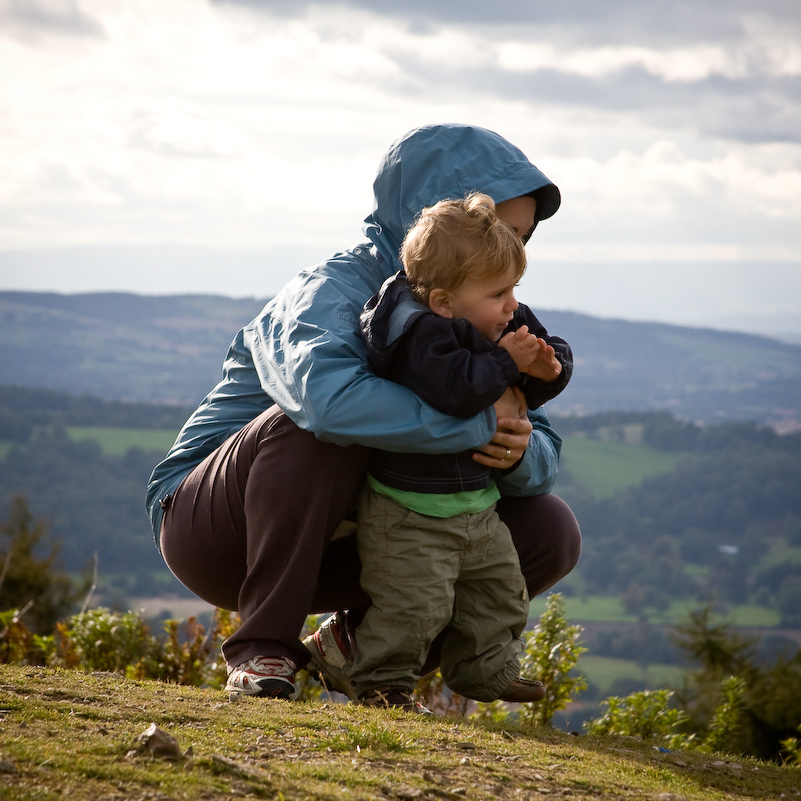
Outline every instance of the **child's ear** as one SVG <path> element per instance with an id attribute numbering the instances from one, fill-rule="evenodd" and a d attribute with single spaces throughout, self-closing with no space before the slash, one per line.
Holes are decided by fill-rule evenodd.
<path id="1" fill-rule="evenodd" d="M 440 288 L 433 288 L 429 294 L 428 303 L 429 308 L 435 313 L 440 316 L 448 318 L 453 318 L 453 313 L 451 309 L 449 293 L 445 290 Z"/>

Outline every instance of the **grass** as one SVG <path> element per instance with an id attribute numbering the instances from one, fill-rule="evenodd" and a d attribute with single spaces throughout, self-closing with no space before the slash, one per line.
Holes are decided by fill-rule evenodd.
<path id="1" fill-rule="evenodd" d="M 568 797 L 581 800 L 682 798 L 688 801 L 793 798 L 801 780 L 801 770 L 718 754 L 660 751 L 651 744 L 632 738 L 573 736 L 548 729 L 523 729 L 512 723 L 422 716 L 319 701 L 296 703 L 249 698 L 233 703 L 219 691 L 127 680 L 115 675 L 0 665 L 0 796 L 6 801 L 48 801 L 69 797 L 72 801 L 251 798 L 292 799 L 470 799 Z M 173 741 L 173 759 L 148 752 L 141 736 L 153 723 Z"/>
<path id="2" fill-rule="evenodd" d="M 563 445 L 561 459 L 562 469 L 573 477 L 576 482 L 598 498 L 610 497 L 620 490 L 637 485 L 647 478 L 673 470 L 681 459 L 687 454 L 659 451 L 647 445 L 591 439 L 580 437 L 566 437 Z"/>

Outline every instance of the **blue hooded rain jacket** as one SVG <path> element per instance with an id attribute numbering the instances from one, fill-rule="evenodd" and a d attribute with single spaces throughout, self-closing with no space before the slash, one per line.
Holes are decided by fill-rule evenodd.
<path id="1" fill-rule="evenodd" d="M 483 447 L 495 436 L 496 420 L 493 408 L 465 420 L 444 415 L 399 384 L 377 377 L 370 371 L 358 321 L 364 304 L 399 267 L 399 249 L 406 232 L 422 209 L 446 198 L 460 198 L 472 191 L 484 192 L 498 202 L 529 194 L 537 196 L 538 220 L 552 216 L 561 204 L 558 189 L 515 147 L 493 132 L 477 127 L 451 124 L 416 128 L 393 144 L 382 160 L 374 185 L 374 206 L 363 227 L 369 241 L 301 272 L 234 338 L 224 362 L 222 378 L 187 421 L 164 460 L 155 467 L 147 487 L 146 502 L 157 544 L 162 518 L 161 502 L 175 491 L 185 476 L 229 437 L 276 403 L 295 423 L 323 440 L 341 445 L 357 444 L 397 452 L 450 453 Z M 550 426 L 546 413 L 540 409 L 528 413 L 534 427 L 527 452 L 515 469 L 496 476 L 502 495 L 534 495 L 550 491 L 556 477 L 561 440 Z"/>

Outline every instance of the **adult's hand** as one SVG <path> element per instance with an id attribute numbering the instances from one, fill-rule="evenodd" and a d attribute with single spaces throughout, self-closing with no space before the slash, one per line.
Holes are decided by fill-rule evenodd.
<path id="1" fill-rule="evenodd" d="M 511 467 L 521 458 L 527 449 L 531 432 L 533 427 L 527 417 L 525 400 L 522 392 L 518 387 L 508 389 L 494 405 L 496 413 L 497 425 L 495 434 L 491 442 L 473 454 L 473 459 L 482 464 L 491 468 L 504 469 Z"/>

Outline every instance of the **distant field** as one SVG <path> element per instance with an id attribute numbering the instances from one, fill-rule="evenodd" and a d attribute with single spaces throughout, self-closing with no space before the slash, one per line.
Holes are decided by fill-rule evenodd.
<path id="1" fill-rule="evenodd" d="M 148 430 L 102 427 L 68 427 L 67 431 L 72 440 L 92 440 L 97 441 L 104 453 L 115 456 L 122 456 L 131 448 L 140 448 L 144 450 L 154 450 L 166 453 L 175 441 L 177 432 L 172 430 Z"/>
<path id="2" fill-rule="evenodd" d="M 586 653 L 579 657 L 575 670 L 598 688 L 602 697 L 610 694 L 613 684 L 620 679 L 632 679 L 642 682 L 647 689 L 667 689 L 679 687 L 687 668 L 678 665 L 656 664 L 641 667 L 633 660 L 596 656 Z"/>
<path id="3" fill-rule="evenodd" d="M 795 564 L 801 564 L 801 546 L 790 546 L 786 542 L 781 541 L 772 543 L 768 552 L 762 556 L 759 563 L 761 568 L 770 568 L 778 565 Z"/>
<path id="4" fill-rule="evenodd" d="M 625 487 L 638 484 L 647 477 L 672 470 L 683 454 L 667 454 L 642 445 L 599 441 L 575 437 L 565 439 L 562 458 L 564 469 L 572 474 L 577 482 L 598 497 L 606 497 Z M 68 434 L 74 440 L 95 440 L 106 454 L 120 456 L 132 447 L 165 452 L 173 445 L 177 431 L 171 430 L 149 430 L 106 427 L 67 427 Z"/>
<path id="5" fill-rule="evenodd" d="M 624 488 L 637 485 L 647 478 L 673 470 L 681 459 L 687 456 L 683 453 L 670 453 L 659 451 L 647 445 L 603 441 L 581 437 L 566 437 L 563 444 L 561 462 L 563 469 L 572 475 L 576 482 L 599 498 L 607 497 Z"/>
<path id="6" fill-rule="evenodd" d="M 579 597 L 563 597 L 565 616 L 570 623 L 595 622 L 634 623 L 638 622 L 638 617 L 627 613 L 623 608 L 619 598 L 612 596 L 593 596 Z M 730 605 L 722 617 L 726 621 L 738 626 L 765 628 L 777 626 L 780 621 L 780 613 L 776 610 L 748 605 Z M 648 608 L 646 612 L 649 622 L 678 624 L 686 621 L 690 611 L 699 608 L 700 604 L 693 601 L 676 601 L 664 610 L 659 611 Z M 540 596 L 532 600 L 530 607 L 530 619 L 537 620 L 545 610 L 548 596 Z"/>

